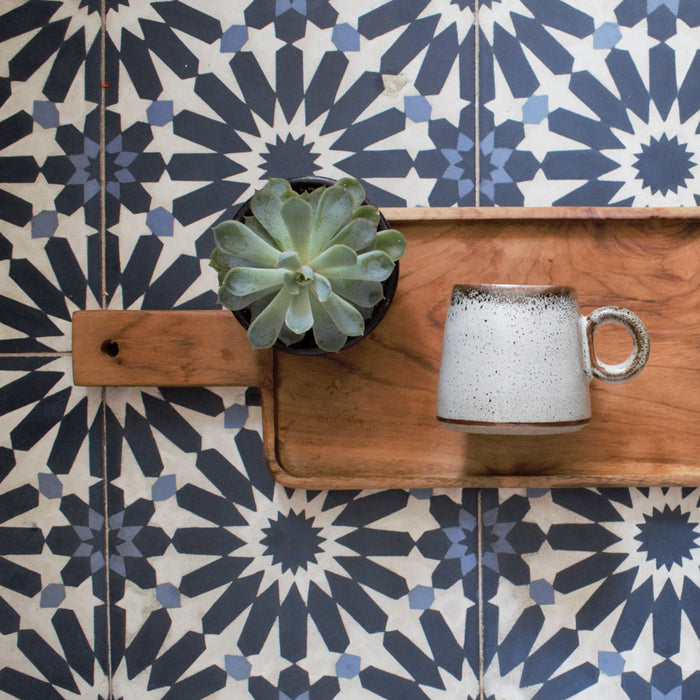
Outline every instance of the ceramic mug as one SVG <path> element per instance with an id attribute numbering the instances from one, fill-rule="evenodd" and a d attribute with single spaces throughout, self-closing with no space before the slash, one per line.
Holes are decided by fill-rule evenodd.
<path id="1" fill-rule="evenodd" d="M 444 331 L 438 395 L 437 418 L 448 426 L 465 432 L 507 434 L 545 434 L 571 432 L 587 424 L 591 416 L 589 384 L 593 377 L 609 382 L 621 382 L 631 379 L 645 366 L 649 353 L 649 341 L 643 322 L 629 310 L 610 306 L 598 308 L 586 317 L 581 315 L 575 291 L 571 287 L 498 285 L 456 285 L 453 290 Z M 596 328 L 607 323 L 618 323 L 628 329 L 635 346 L 628 359 L 617 365 L 606 365 L 595 356 L 594 341 Z"/>

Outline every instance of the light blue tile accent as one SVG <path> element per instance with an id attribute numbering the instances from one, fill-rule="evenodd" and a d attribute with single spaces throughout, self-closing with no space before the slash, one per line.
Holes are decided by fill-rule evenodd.
<path id="1" fill-rule="evenodd" d="M 622 674 L 625 664 L 624 658 L 618 652 L 603 651 L 598 652 L 598 665 L 602 673 L 603 673 L 609 676 L 618 676 Z"/>
<path id="2" fill-rule="evenodd" d="M 56 608 L 62 603 L 66 596 L 64 584 L 52 583 L 49 584 L 42 590 L 40 598 L 40 608 Z"/>
<path id="3" fill-rule="evenodd" d="M 647 14 L 650 14 L 660 7 L 665 5 L 673 14 L 677 16 L 679 11 L 679 6 L 680 0 L 647 0 Z"/>
<path id="4" fill-rule="evenodd" d="M 147 116 L 149 124 L 156 126 L 163 126 L 168 123 L 173 119 L 173 100 L 160 100 L 152 103 L 147 109 Z"/>
<path id="5" fill-rule="evenodd" d="M 226 409 L 224 413 L 224 427 L 232 429 L 240 428 L 244 426 L 248 417 L 248 407 L 240 404 L 234 404 Z"/>
<path id="6" fill-rule="evenodd" d="M 241 25 L 233 25 L 223 33 L 220 42 L 220 53 L 234 53 L 240 50 L 247 43 L 249 36 L 247 26 Z"/>
<path id="7" fill-rule="evenodd" d="M 433 589 L 430 587 L 420 585 L 413 588 L 408 594 L 409 606 L 413 609 L 417 609 L 424 610 L 429 608 L 435 600 L 435 595 Z"/>
<path id="8" fill-rule="evenodd" d="M 252 665 L 244 656 L 225 655 L 225 668 L 228 675 L 236 680 L 245 680 L 249 678 L 252 669 Z"/>
<path id="9" fill-rule="evenodd" d="M 148 212 L 146 219 L 146 224 L 153 234 L 160 237 L 169 237 L 173 236 L 174 230 L 174 219 L 173 214 L 162 207 L 159 207 Z"/>
<path id="10" fill-rule="evenodd" d="M 548 115 L 548 95 L 532 95 L 523 106 L 522 113 L 523 123 L 534 124 L 541 123 Z"/>
<path id="11" fill-rule="evenodd" d="M 356 655 L 345 653 L 340 657 L 336 663 L 336 677 L 350 679 L 355 677 L 359 674 L 361 666 L 361 658 Z"/>
<path id="12" fill-rule="evenodd" d="M 347 23 L 343 23 L 335 26 L 332 33 L 332 40 L 337 49 L 341 51 L 359 51 L 360 47 L 360 36 L 357 30 Z"/>
<path id="13" fill-rule="evenodd" d="M 177 608 L 181 607 L 181 603 L 180 594 L 177 588 L 172 583 L 163 583 L 156 586 L 156 598 L 161 605 L 166 608 Z"/>
<path id="14" fill-rule="evenodd" d="M 166 500 L 174 495 L 176 491 L 176 475 L 164 475 L 157 479 L 152 486 L 151 491 L 151 495 L 154 501 L 162 501 Z"/>
<path id="15" fill-rule="evenodd" d="M 617 23 L 610 22 L 606 22 L 597 29 L 594 34 L 594 48 L 599 49 L 609 49 L 614 47 L 619 42 L 622 37 L 620 29 Z"/>
<path id="16" fill-rule="evenodd" d="M 554 603 L 555 599 L 553 586 L 549 582 L 543 579 L 538 579 L 530 583 L 529 590 L 531 598 L 540 605 L 549 605 Z"/>
<path id="17" fill-rule="evenodd" d="M 404 110 L 407 117 L 414 122 L 424 122 L 430 119 L 432 108 L 428 100 L 419 94 L 414 96 L 406 96 L 404 99 Z"/>
<path id="18" fill-rule="evenodd" d="M 305 16 L 307 13 L 307 4 L 306 0 L 276 0 L 275 5 L 275 15 L 278 17 L 291 9 L 295 10 L 300 14 Z"/>
<path id="19" fill-rule="evenodd" d="M 60 498 L 62 494 L 62 486 L 61 482 L 56 475 L 49 473 L 43 473 L 38 475 L 38 483 L 40 492 L 46 497 L 51 499 Z"/>
<path id="20" fill-rule="evenodd" d="M 36 100 L 33 104 L 33 120 L 45 129 L 58 127 L 60 118 L 58 110 L 56 106 L 53 102 Z"/>
<path id="21" fill-rule="evenodd" d="M 54 234 L 58 227 L 58 214 L 54 211 L 41 211 L 33 217 L 31 225 L 31 238 L 49 238 Z"/>

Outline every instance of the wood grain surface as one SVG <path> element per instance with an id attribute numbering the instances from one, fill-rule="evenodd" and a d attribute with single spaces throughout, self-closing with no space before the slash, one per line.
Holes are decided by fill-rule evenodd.
<path id="1" fill-rule="evenodd" d="M 247 343 L 245 332 L 228 310 L 195 311 L 89 310 L 74 312 L 72 322 L 72 355 L 74 384 L 91 386 L 228 386 L 263 385 L 271 367 L 271 351 L 254 352 Z"/>
<path id="2" fill-rule="evenodd" d="M 378 328 L 360 343 L 332 357 L 300 357 L 276 352 L 272 360 L 248 349 L 242 333 L 224 336 L 238 363 L 214 349 L 220 341 L 213 314 L 210 325 L 201 325 L 206 311 L 169 327 L 165 337 L 139 346 L 139 362 L 132 362 L 122 339 L 122 363 L 109 374 L 101 364 L 83 367 L 103 344 L 105 334 L 95 330 L 88 354 L 74 354 L 76 384 L 99 373 L 99 383 L 166 384 L 176 379 L 188 384 L 256 383 L 236 379 L 257 379 L 263 394 L 264 439 L 267 461 L 276 479 L 289 486 L 308 488 L 400 488 L 465 486 L 495 487 L 613 485 L 699 485 L 700 477 L 700 210 L 562 209 L 473 210 L 393 209 L 384 212 L 409 241 L 393 306 Z M 529 437 L 470 435 L 454 432 L 437 422 L 435 412 L 443 326 L 452 285 L 465 282 L 569 285 L 576 288 L 583 314 L 605 304 L 628 307 L 645 321 L 651 341 L 651 357 L 642 373 L 626 384 L 591 383 L 593 418 L 585 429 L 568 435 Z M 180 354 L 197 353 L 197 337 L 215 358 L 206 369 L 199 366 L 202 357 L 180 362 L 177 374 L 168 376 L 168 361 L 154 362 L 153 353 L 164 353 L 177 342 Z M 630 350 L 625 332 L 601 334 L 597 349 L 606 361 L 620 362 Z M 140 338 L 137 322 L 125 330 Z M 179 339 L 187 325 L 186 343 Z"/>

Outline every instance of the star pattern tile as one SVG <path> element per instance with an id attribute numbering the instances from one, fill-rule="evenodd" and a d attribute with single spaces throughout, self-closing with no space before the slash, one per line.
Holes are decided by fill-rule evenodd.
<path id="1" fill-rule="evenodd" d="M 252 388 L 81 388 L 72 385 L 70 320 L 76 309 L 215 309 L 212 229 L 269 176 L 355 175 L 378 206 L 700 205 L 700 12 L 687 0 L 630 0 L 588 4 L 567 0 L 264 0 L 228 1 L 8 0 L 0 10 L 0 443 L 0 696 L 30 698 L 446 698 L 700 698 L 700 488 L 541 490 L 291 491 L 273 482 L 264 463 L 259 392 Z"/>

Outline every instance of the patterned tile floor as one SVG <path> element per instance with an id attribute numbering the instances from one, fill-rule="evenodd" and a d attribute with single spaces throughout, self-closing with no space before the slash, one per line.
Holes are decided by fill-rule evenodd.
<path id="1" fill-rule="evenodd" d="M 0 696 L 24 698 L 490 698 L 675 698 L 700 698 L 700 489 L 489 490 L 308 492 L 287 490 L 271 482 L 262 459 L 259 399 L 254 389 L 87 389 L 71 385 L 71 312 L 87 308 L 214 308 L 211 229 L 269 175 L 355 175 L 378 205 L 700 205 L 700 3 L 691 0 L 424 0 L 230 0 L 138 2 L 134 0 L 5 0 L 0 11 L 0 588 Z"/>

